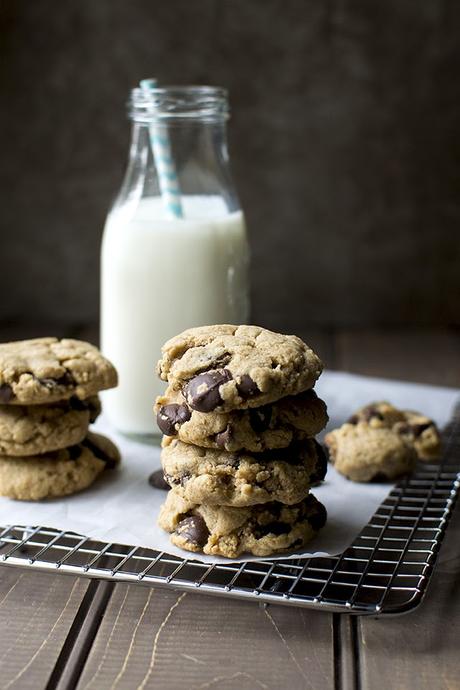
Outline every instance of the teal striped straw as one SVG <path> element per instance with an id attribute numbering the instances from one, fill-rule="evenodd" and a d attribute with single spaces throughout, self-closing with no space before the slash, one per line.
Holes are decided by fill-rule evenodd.
<path id="1" fill-rule="evenodd" d="M 174 161 L 172 157 L 169 138 L 165 130 L 163 133 L 159 127 L 152 124 L 149 128 L 150 141 L 158 177 L 160 192 L 163 204 L 167 214 L 171 218 L 179 218 L 183 217 L 183 210 L 178 179 Z M 157 85 L 157 79 L 144 79 L 140 81 L 140 88 L 148 95 Z"/>

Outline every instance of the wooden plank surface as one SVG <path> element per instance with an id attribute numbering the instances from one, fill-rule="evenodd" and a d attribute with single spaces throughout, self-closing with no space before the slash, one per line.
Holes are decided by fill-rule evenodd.
<path id="1" fill-rule="evenodd" d="M 0 571 L 0 684 L 1 690 L 35 690 L 46 687 L 60 656 L 83 601 L 89 585 L 87 580 L 20 569 L 3 567 Z"/>
<path id="2" fill-rule="evenodd" d="M 357 688 L 456 688 L 457 642 L 456 618 L 460 615 L 459 569 L 460 519 L 457 510 L 456 521 L 441 552 L 441 560 L 425 602 L 416 612 L 394 619 L 378 620 L 350 618 L 278 606 L 265 607 L 256 604 L 133 586 L 91 582 L 55 575 L 0 567 L 0 688 L 42 688 L 62 690 L 75 687 L 95 690 L 149 688 L 211 688 L 245 690 L 251 688 L 301 688 L 350 690 Z M 303 334 L 322 356 L 327 366 L 378 376 L 388 376 L 460 386 L 458 343 L 456 334 L 343 332 L 334 338 L 331 334 L 312 331 Z"/>
<path id="3" fill-rule="evenodd" d="M 342 655 L 347 657 L 355 668 L 344 675 L 343 689 L 359 687 L 365 690 L 373 690 L 380 687 L 389 690 L 431 690 L 435 688 L 450 690 L 460 687 L 458 655 L 460 608 L 460 510 L 458 505 L 445 541 L 442 546 L 438 563 L 425 599 L 416 611 L 396 618 L 380 619 L 359 618 L 355 623 L 342 623 Z M 338 368 L 364 374 L 412 380 L 440 385 L 460 386 L 460 340 L 458 334 L 427 332 L 351 332 L 341 332 L 336 341 L 336 359 Z"/>
<path id="4" fill-rule="evenodd" d="M 376 620 L 361 618 L 358 623 L 359 667 L 362 690 L 371 690 L 380 687 L 390 690 L 453 690 L 460 687 L 459 640 L 460 602 L 460 510 L 457 508 L 440 553 L 440 557 L 424 601 L 413 613 L 392 619 Z M 376 686 L 377 678 L 381 684 Z"/>
<path id="5" fill-rule="evenodd" d="M 78 685 L 78 690 L 105 690 L 111 688 L 126 690 L 159 688 L 166 690 L 185 688 L 218 688 L 222 690 L 249 690 L 260 688 L 300 690 L 306 688 L 334 688 L 333 643 L 332 616 L 279 606 L 267 606 L 250 603 L 156 589 L 120 585 L 116 586 Z"/>

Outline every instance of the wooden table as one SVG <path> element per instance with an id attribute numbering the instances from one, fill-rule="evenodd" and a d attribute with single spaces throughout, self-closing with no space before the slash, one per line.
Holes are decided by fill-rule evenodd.
<path id="1" fill-rule="evenodd" d="M 459 688 L 460 554 L 460 510 L 456 510 L 425 600 L 419 608 L 408 615 L 380 620 L 206 597 L 202 595 L 103 582 L 11 568 L 0 568 L 0 689 L 76 688 L 80 690 L 187 689 L 209 688 L 222 690 L 285 689 L 418 689 Z M 390 333 L 365 332 L 304 333 L 329 366 L 357 372 L 460 387 L 460 335 L 434 332 Z"/>

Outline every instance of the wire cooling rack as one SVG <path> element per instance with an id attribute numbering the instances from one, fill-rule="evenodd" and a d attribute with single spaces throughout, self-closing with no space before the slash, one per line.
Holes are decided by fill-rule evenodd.
<path id="1" fill-rule="evenodd" d="M 460 405 L 443 435 L 445 453 L 440 464 L 420 464 L 415 473 L 395 486 L 351 546 L 342 555 L 332 558 L 301 558 L 293 560 L 261 561 L 210 565 L 152 550 L 96 541 L 73 533 L 43 527 L 11 526 L 0 529 L 0 561 L 9 566 L 21 566 L 119 582 L 135 583 L 150 586 L 160 586 L 236 598 L 320 609 L 336 612 L 378 615 L 404 613 L 419 604 L 426 590 L 460 487 Z"/>

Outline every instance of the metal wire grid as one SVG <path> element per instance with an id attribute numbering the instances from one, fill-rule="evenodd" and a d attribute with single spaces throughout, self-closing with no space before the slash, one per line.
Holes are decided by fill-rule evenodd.
<path id="1" fill-rule="evenodd" d="M 394 488 L 350 547 L 339 557 L 220 564 L 210 565 L 147 549 L 97 541 L 72 533 L 43 527 L 9 526 L 0 531 L 0 559 L 5 565 L 22 566 L 108 580 L 197 591 L 209 594 L 321 609 L 330 611 L 377 615 L 402 613 L 415 607 L 421 600 L 428 584 L 440 545 L 446 530 L 460 486 L 460 405 L 444 434 L 445 453 L 441 464 L 419 466 L 414 474 L 401 482 Z"/>

